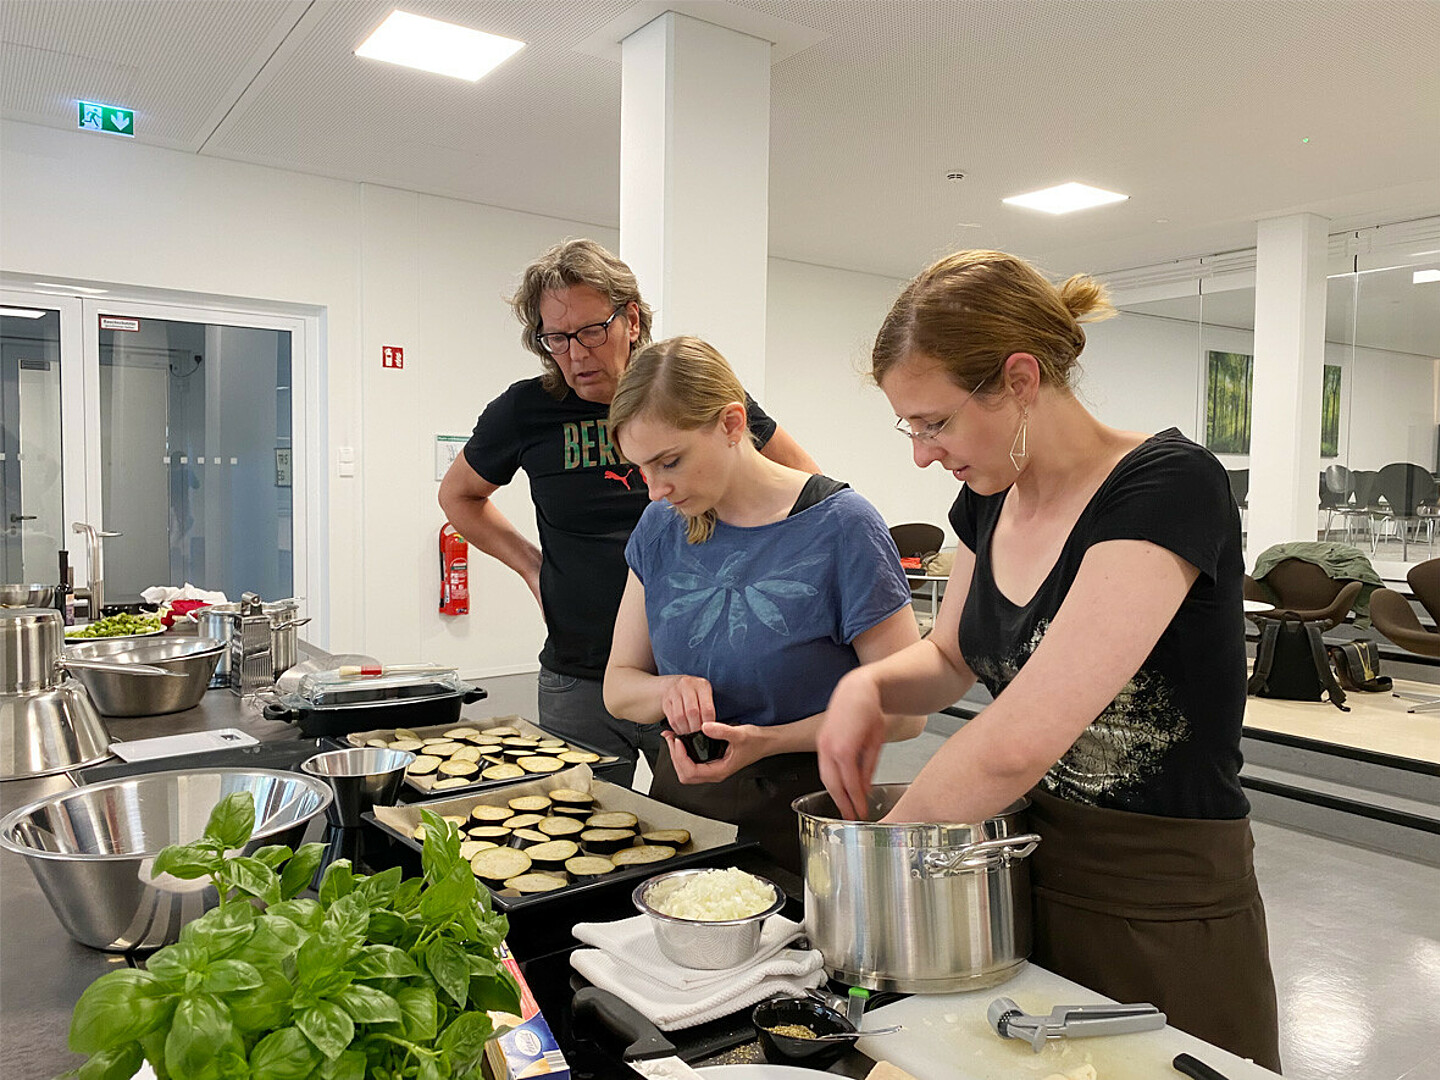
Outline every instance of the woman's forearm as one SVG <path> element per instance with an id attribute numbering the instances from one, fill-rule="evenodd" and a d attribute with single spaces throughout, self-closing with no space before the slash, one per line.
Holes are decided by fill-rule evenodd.
<path id="1" fill-rule="evenodd" d="M 862 678 L 871 681 L 877 692 L 882 710 L 889 717 L 923 717 L 953 704 L 974 685 L 976 678 L 968 669 L 957 668 L 938 646 L 927 638 L 883 659 L 863 666 L 847 675 L 846 679 Z"/>
<path id="2" fill-rule="evenodd" d="M 606 709 L 613 716 L 640 724 L 651 724 L 665 719 L 662 701 L 666 678 L 640 669 L 612 663 L 606 670 L 603 686 L 603 696 Z"/>

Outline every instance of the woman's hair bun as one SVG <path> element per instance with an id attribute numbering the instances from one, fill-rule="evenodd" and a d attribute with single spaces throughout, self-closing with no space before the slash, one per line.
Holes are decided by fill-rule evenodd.
<path id="1" fill-rule="evenodd" d="M 1107 287 L 1089 275 L 1077 274 L 1070 277 L 1059 286 L 1061 300 L 1074 319 L 1079 322 L 1095 321 L 1111 317 L 1117 313 L 1110 300 Z"/>

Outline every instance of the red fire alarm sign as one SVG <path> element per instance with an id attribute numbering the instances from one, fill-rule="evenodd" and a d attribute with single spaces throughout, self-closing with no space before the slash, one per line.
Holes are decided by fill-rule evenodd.
<path id="1" fill-rule="evenodd" d="M 383 346 L 382 351 L 382 366 L 385 368 L 404 369 L 403 347 L 395 346 Z"/>

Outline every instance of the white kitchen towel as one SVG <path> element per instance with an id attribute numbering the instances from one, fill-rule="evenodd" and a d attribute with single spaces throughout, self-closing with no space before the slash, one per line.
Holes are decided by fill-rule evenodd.
<path id="1" fill-rule="evenodd" d="M 714 970 L 688 968 L 675 964 L 662 954 L 655 940 L 653 927 L 649 916 L 639 915 L 628 919 L 603 923 L 576 923 L 572 931 L 577 940 L 600 949 L 659 982 L 677 989 L 696 989 L 733 980 L 751 967 L 766 960 L 803 935 L 803 926 L 779 915 L 766 919 L 756 955 L 746 963 L 733 968 Z"/>
<path id="2" fill-rule="evenodd" d="M 571 965 L 593 984 L 615 994 L 642 1013 L 664 1032 L 684 1029 L 736 1012 L 777 994 L 802 995 L 806 988 L 821 985 L 825 980 L 820 953 L 813 950 L 786 950 L 763 962 L 741 969 L 734 978 L 695 989 L 680 989 L 659 982 L 600 949 L 578 949 L 571 953 Z"/>

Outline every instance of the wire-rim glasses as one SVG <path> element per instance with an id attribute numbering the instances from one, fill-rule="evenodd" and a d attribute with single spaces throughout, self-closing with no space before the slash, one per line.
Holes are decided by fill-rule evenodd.
<path id="1" fill-rule="evenodd" d="M 928 423 L 917 429 L 913 427 L 903 418 L 897 418 L 894 428 L 914 442 L 929 444 L 938 438 L 988 380 L 982 380 L 968 395 L 958 408 L 942 420 Z"/>
<path id="2" fill-rule="evenodd" d="M 561 332 L 536 332 L 535 338 L 542 348 L 551 355 L 562 355 L 568 352 L 572 338 L 587 348 L 597 348 L 607 340 L 609 326 L 622 310 L 624 305 L 617 305 L 610 316 L 604 321 L 583 326 L 571 333 Z"/>

